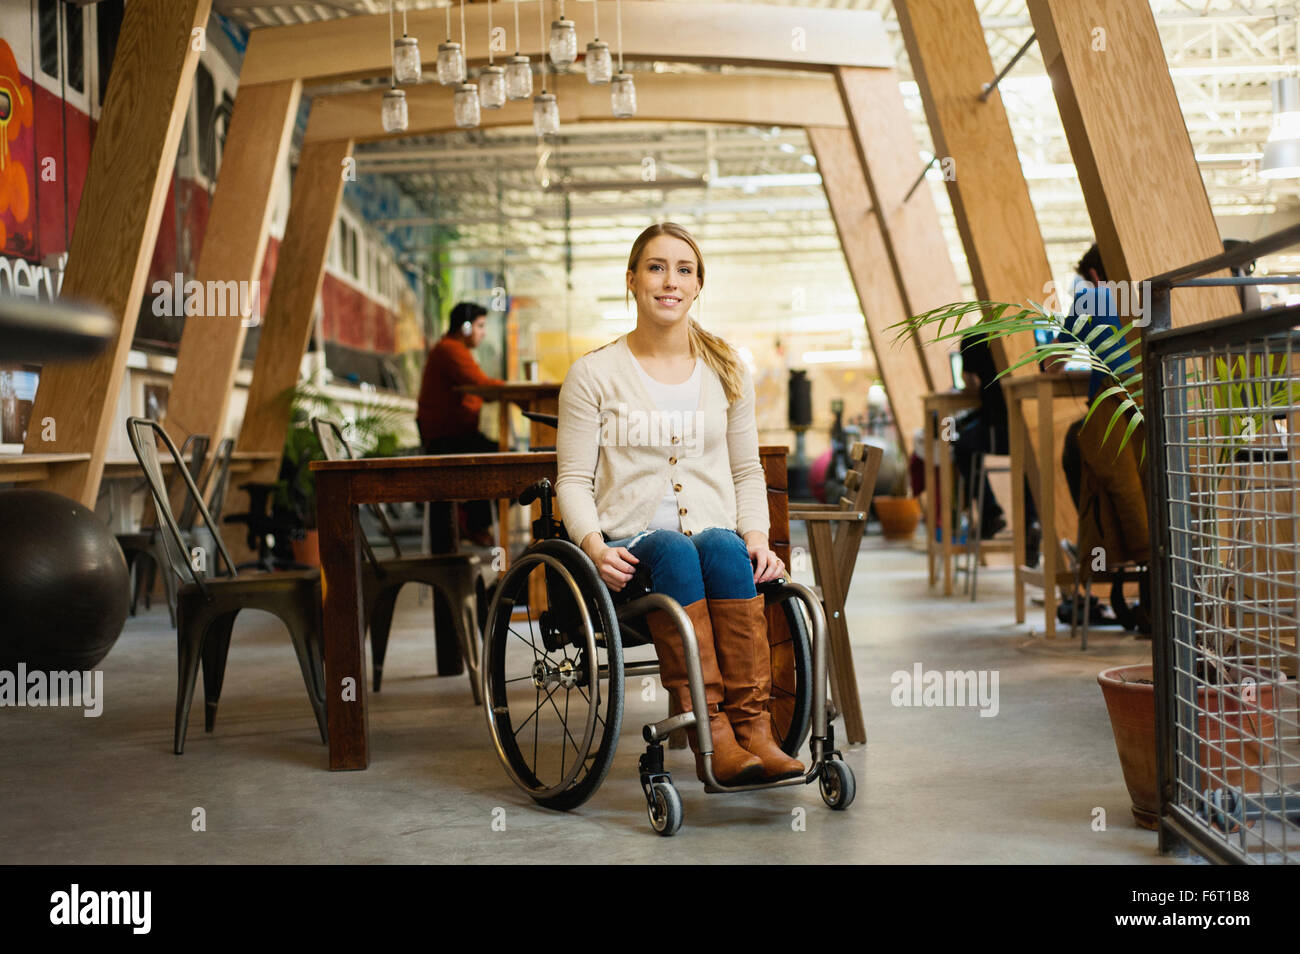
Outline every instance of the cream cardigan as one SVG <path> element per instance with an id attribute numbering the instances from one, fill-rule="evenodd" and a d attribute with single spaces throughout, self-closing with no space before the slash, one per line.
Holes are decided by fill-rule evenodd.
<path id="1" fill-rule="evenodd" d="M 556 495 L 561 517 L 572 540 L 578 544 L 592 531 L 602 531 L 611 539 L 627 538 L 647 529 L 670 479 L 678 501 L 682 532 L 689 535 L 715 526 L 741 532 L 769 530 L 765 480 L 759 458 L 752 379 L 742 363 L 742 397 L 729 406 L 720 378 L 706 363 L 703 367 L 699 410 L 693 415 L 661 414 L 640 381 L 625 335 L 577 360 L 567 374 L 558 398 L 557 469 Z"/>

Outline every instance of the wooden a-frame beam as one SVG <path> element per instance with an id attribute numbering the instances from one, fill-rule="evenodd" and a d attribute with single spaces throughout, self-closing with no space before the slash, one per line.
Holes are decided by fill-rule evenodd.
<path id="1" fill-rule="evenodd" d="M 117 418 L 117 401 L 138 317 L 199 56 L 192 32 L 206 26 L 212 0 L 135 0 L 127 5 L 72 236 L 61 296 L 101 304 L 121 320 L 117 338 L 99 357 L 75 362 L 47 362 L 43 368 L 24 451 L 28 453 L 89 453 L 89 459 L 60 465 L 39 486 L 95 507 L 111 427 L 123 425 Z M 43 423 L 53 420 L 53 435 Z"/>
<path id="2" fill-rule="evenodd" d="M 624 0 L 622 7 L 622 48 L 626 59 L 822 70 L 836 66 L 893 67 L 893 54 L 879 15 L 871 11 L 818 9 L 754 4 L 680 2 L 669 5 L 653 0 Z M 384 75 L 391 69 L 390 19 L 386 12 L 253 30 L 241 71 L 241 85 L 300 79 L 309 84 L 322 84 L 350 78 Z M 507 30 L 507 49 L 535 58 L 544 51 L 535 6 L 526 2 L 520 12 L 521 36 L 515 37 L 509 4 L 495 4 L 494 26 Z M 408 34 L 419 38 L 426 70 L 433 71 L 438 43 L 446 37 L 445 14 L 440 8 L 408 11 Z M 472 4 L 465 8 L 467 61 L 474 66 L 488 61 L 486 4 Z M 593 3 L 573 3 L 565 9 L 583 43 L 594 36 Z M 604 38 L 617 55 L 614 0 L 599 0 Z M 548 4 L 545 19 L 548 26 L 553 17 Z M 496 52 L 497 61 L 509 54 Z M 458 27 L 453 39 L 461 40 Z"/>
<path id="3" fill-rule="evenodd" d="M 200 287 L 258 282 L 268 236 L 276 179 L 282 167 L 297 113 L 301 84 L 291 80 L 263 86 L 240 87 L 235 104 L 196 274 Z M 164 426 L 177 441 L 192 433 L 209 434 L 216 442 L 224 433 L 226 414 L 245 335 L 244 317 L 239 314 L 205 314 L 186 317 Z M 262 289 L 257 297 L 265 302 Z"/>
<path id="4" fill-rule="evenodd" d="M 961 292 L 932 195 L 926 182 L 912 190 L 921 169 L 918 148 L 894 70 L 836 67 L 835 74 L 845 109 L 906 313 L 911 316 L 959 300 Z M 927 391 L 945 390 L 951 383 L 948 359 L 949 343 L 925 343 L 918 335 L 908 345 L 919 350 L 926 373 Z M 898 399 L 920 401 L 920 394 Z"/>
<path id="5" fill-rule="evenodd" d="M 1181 265 L 1222 253 L 1221 240 L 1178 101 L 1150 5 L 1123 0 L 1028 0 L 1028 6 L 1109 280 L 1139 281 Z M 1231 287 L 1174 290 L 1171 316 L 1174 327 L 1193 324 L 1239 311 L 1239 300 Z"/>

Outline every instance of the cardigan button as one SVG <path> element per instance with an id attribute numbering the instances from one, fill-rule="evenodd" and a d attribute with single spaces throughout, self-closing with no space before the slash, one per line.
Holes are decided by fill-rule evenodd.
<path id="1" fill-rule="evenodd" d="M 673 436 L 670 441 L 674 444 L 676 444 L 679 442 L 679 438 L 677 436 Z"/>
<path id="2" fill-rule="evenodd" d="M 688 511 L 686 510 L 688 509 L 683 507 L 679 509 L 679 515 L 686 515 Z"/>
<path id="3" fill-rule="evenodd" d="M 675 465 L 678 459 L 674 456 L 670 457 L 669 461 L 670 465 Z"/>
<path id="4" fill-rule="evenodd" d="M 675 492 L 679 492 L 682 490 L 682 486 L 680 483 L 676 483 L 672 486 Z"/>
<path id="5" fill-rule="evenodd" d="M 688 537 L 692 535 L 692 531 L 690 530 L 685 530 L 683 535 L 688 536 Z"/>

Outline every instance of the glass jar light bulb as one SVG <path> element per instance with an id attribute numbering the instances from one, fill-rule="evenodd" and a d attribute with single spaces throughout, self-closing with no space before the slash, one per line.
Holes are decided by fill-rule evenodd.
<path id="1" fill-rule="evenodd" d="M 478 95 L 481 108 L 486 109 L 499 109 L 505 104 L 506 94 L 505 70 L 497 66 L 489 66 L 482 69 L 478 77 Z"/>
<path id="2" fill-rule="evenodd" d="M 586 73 L 589 84 L 596 85 L 602 85 L 610 82 L 612 75 L 612 58 L 610 50 L 607 44 L 597 39 L 587 44 L 585 61 Z"/>
<path id="3" fill-rule="evenodd" d="M 384 93 L 382 105 L 382 124 L 384 131 L 389 133 L 406 131 L 408 124 L 408 108 L 404 90 L 392 88 Z"/>
<path id="4" fill-rule="evenodd" d="M 463 83 L 457 87 L 454 98 L 454 115 L 457 126 L 461 128 L 471 128 L 479 126 L 481 118 L 478 85 L 470 83 Z"/>
<path id="5" fill-rule="evenodd" d="M 636 96 L 633 78 L 629 73 L 621 72 L 613 77 L 611 84 L 611 103 L 613 115 L 618 118 L 628 118 L 634 116 L 636 112 Z"/>
<path id="6" fill-rule="evenodd" d="M 465 71 L 465 63 L 460 44 L 453 41 L 446 41 L 438 45 L 437 74 L 439 83 L 443 85 L 457 85 L 464 82 L 466 76 Z"/>
<path id="7" fill-rule="evenodd" d="M 506 88 L 508 100 L 525 100 L 532 97 L 533 83 L 529 57 L 516 53 L 507 60 L 506 75 Z"/>
<path id="8" fill-rule="evenodd" d="M 400 84 L 414 84 L 420 81 L 422 72 L 420 51 L 417 38 L 404 36 L 394 40 L 393 60 L 395 81 Z"/>
<path id="9" fill-rule="evenodd" d="M 537 95 L 533 101 L 533 121 L 535 133 L 539 137 L 550 134 L 557 134 L 559 130 L 559 118 L 558 105 L 555 95 L 548 92 L 544 92 Z"/>
<path id="10" fill-rule="evenodd" d="M 549 49 L 551 59 L 557 68 L 566 68 L 575 62 L 577 54 L 577 39 L 575 26 L 573 21 L 562 18 L 552 22 L 550 30 Z"/>

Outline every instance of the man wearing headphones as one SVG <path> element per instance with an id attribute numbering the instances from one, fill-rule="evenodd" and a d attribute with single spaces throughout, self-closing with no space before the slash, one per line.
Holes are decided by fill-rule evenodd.
<path id="1" fill-rule="evenodd" d="M 461 385 L 499 385 L 505 382 L 485 375 L 471 353 L 486 336 L 486 309 L 471 302 L 461 301 L 451 310 L 449 331 L 436 343 L 428 355 L 418 402 L 417 421 L 425 454 L 456 454 L 497 452 L 498 444 L 479 432 L 479 415 L 484 400 L 480 397 L 454 390 Z M 461 531 L 463 536 L 478 545 L 491 546 L 491 504 L 487 501 L 471 501 L 461 505 Z M 429 507 L 433 553 L 451 549 L 451 504 L 435 503 Z"/>

